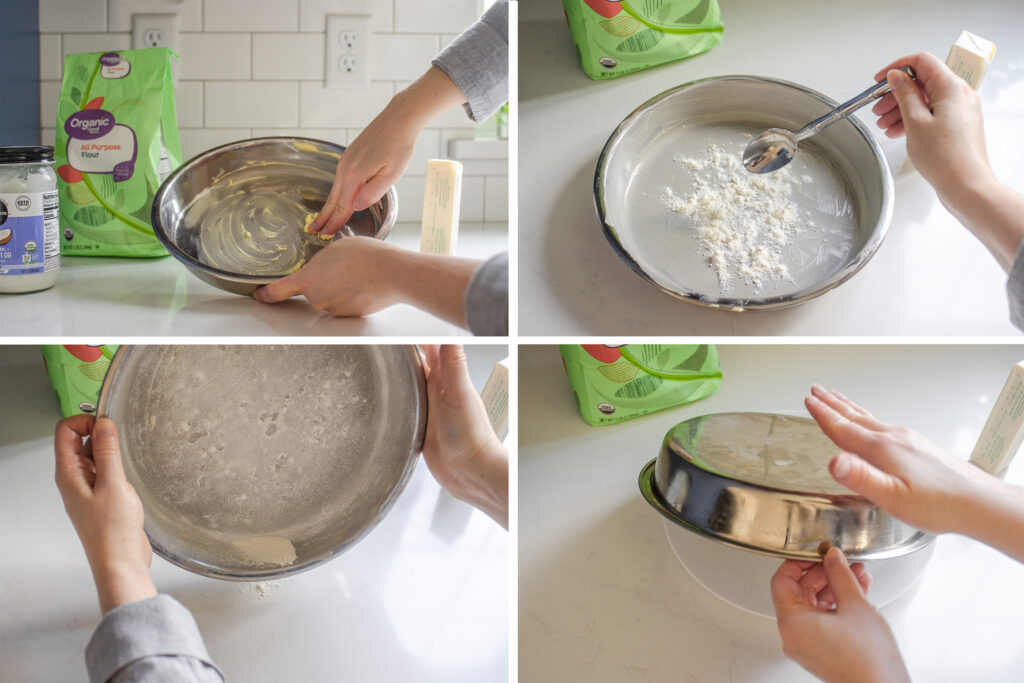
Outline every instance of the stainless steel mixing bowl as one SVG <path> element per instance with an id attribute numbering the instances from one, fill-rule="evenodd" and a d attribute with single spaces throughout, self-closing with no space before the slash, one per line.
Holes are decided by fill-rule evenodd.
<path id="1" fill-rule="evenodd" d="M 837 208 L 834 203 L 849 202 L 838 209 L 856 215 L 849 233 L 812 229 L 789 246 L 794 282 L 760 293 L 755 289 L 723 293 L 706 257 L 687 244 L 673 248 L 671 243 L 678 240 L 681 230 L 657 201 L 660 189 L 681 175 L 673 157 L 680 152 L 694 153 L 707 147 L 709 140 L 735 141 L 738 156 L 752 135 L 771 127 L 796 129 L 836 106 L 835 101 L 800 85 L 780 80 L 750 76 L 725 76 L 694 81 L 667 91 L 646 102 L 624 119 L 607 141 L 597 163 L 594 186 L 596 207 L 607 240 L 632 270 L 670 295 L 702 305 L 736 310 L 784 308 L 823 294 L 850 278 L 865 265 L 883 242 L 892 214 L 892 180 L 884 154 L 862 123 L 852 117 L 827 129 L 803 146 L 794 163 L 815 161 L 848 196 L 838 197 L 815 189 L 815 184 L 803 184 L 805 207 L 826 212 Z"/>
<path id="2" fill-rule="evenodd" d="M 722 413 L 702 416 L 681 422 L 667 433 L 659 456 L 646 465 L 640 475 L 640 488 L 647 501 L 670 520 L 688 530 L 733 547 L 781 558 L 819 561 L 823 542 L 841 548 L 852 561 L 880 560 L 904 556 L 924 548 L 934 540 L 934 535 L 911 527 L 834 481 L 828 471 L 828 462 L 838 450 L 812 419 L 767 413 Z"/>
<path id="3" fill-rule="evenodd" d="M 260 345 L 226 346 L 187 345 L 183 346 L 122 346 L 114 357 L 100 393 L 98 414 L 108 414 L 118 427 L 124 469 L 145 508 L 145 530 L 156 553 L 170 562 L 201 575 L 230 580 L 255 581 L 292 575 L 327 562 L 360 540 L 387 514 L 412 474 L 425 433 L 426 417 L 425 376 L 415 347 L 374 345 Z"/>
<path id="4" fill-rule="evenodd" d="M 188 210 L 199 201 L 215 204 L 226 196 L 240 192 L 255 193 L 276 193 L 298 189 L 302 191 L 302 202 L 311 214 L 320 211 L 332 185 L 339 156 L 346 148 L 329 142 L 298 137 L 266 137 L 234 142 L 206 151 L 182 165 L 163 182 L 154 199 L 152 210 L 152 224 L 156 236 L 168 251 L 200 279 L 225 291 L 248 296 L 259 286 L 268 284 L 288 274 L 254 275 L 227 271 L 199 261 L 200 225 Z M 385 239 L 397 219 L 397 193 L 392 187 L 375 205 L 355 213 L 347 224 L 348 230 L 340 231 L 336 239 L 344 233 Z M 239 182 L 237 171 L 258 166 L 261 177 L 248 177 Z"/>

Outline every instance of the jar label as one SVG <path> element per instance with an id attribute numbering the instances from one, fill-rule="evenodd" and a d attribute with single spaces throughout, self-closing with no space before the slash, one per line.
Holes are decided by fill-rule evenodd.
<path id="1" fill-rule="evenodd" d="M 0 275 L 22 275 L 49 272 L 59 268 L 59 234 L 58 191 L 43 192 L 0 193 Z"/>

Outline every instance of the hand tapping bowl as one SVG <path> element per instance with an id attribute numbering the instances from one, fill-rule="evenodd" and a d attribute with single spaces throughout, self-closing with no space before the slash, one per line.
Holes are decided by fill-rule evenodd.
<path id="1" fill-rule="evenodd" d="M 636 273 L 671 296 L 705 306 L 738 311 L 778 309 L 796 305 L 821 295 L 851 278 L 869 261 L 883 241 L 891 218 L 894 186 L 884 154 L 865 126 L 853 116 L 828 128 L 801 145 L 801 152 L 789 167 L 795 179 L 793 202 L 801 213 L 801 231 L 784 247 L 783 257 L 792 279 L 755 286 L 738 279 L 727 292 L 693 234 L 699 226 L 668 212 L 659 197 L 666 187 L 685 196 L 696 184 L 679 158 L 698 158 L 714 143 L 739 162 L 749 140 L 768 127 L 796 129 L 832 109 L 837 102 L 803 86 L 781 80 L 751 76 L 725 76 L 692 81 L 657 95 L 640 106 L 621 122 L 604 146 L 597 164 L 594 185 L 596 209 L 606 238 L 620 258 Z"/>
<path id="2" fill-rule="evenodd" d="M 413 472 L 425 436 L 426 410 L 425 376 L 416 347 L 376 345 L 199 345 L 165 346 L 122 346 L 113 358 L 99 397 L 98 414 L 108 414 L 118 427 L 124 471 L 146 509 L 144 527 L 155 553 L 173 564 L 203 576 L 236 581 L 259 581 L 290 576 L 330 561 L 368 534 L 391 509 Z"/>
<path id="3" fill-rule="evenodd" d="M 666 535 L 676 556 L 696 580 L 724 600 L 761 615 L 772 615 L 769 580 L 783 559 L 820 561 L 823 544 L 832 544 L 842 549 L 851 562 L 864 562 L 875 580 L 868 597 L 878 607 L 890 603 L 911 588 L 922 575 L 933 550 L 934 535 L 901 522 L 877 506 L 835 482 L 828 471 L 828 462 L 838 449 L 810 418 L 768 413 L 720 413 L 693 418 L 676 425 L 666 435 L 659 456 L 642 469 L 639 482 L 643 497 L 664 517 Z"/>
<path id="4" fill-rule="evenodd" d="M 203 217 L 215 208 L 238 198 L 248 199 L 294 197 L 293 210 L 315 214 L 321 210 L 333 184 L 337 163 L 345 147 L 319 140 L 293 137 L 268 137 L 233 142 L 207 151 L 191 159 L 168 176 L 157 192 L 152 206 L 152 223 L 155 235 L 168 251 L 199 279 L 225 291 L 249 297 L 260 286 L 268 284 L 288 274 L 286 267 L 279 272 L 246 273 L 212 264 L 202 257 L 204 236 L 208 244 L 212 241 L 210 223 L 203 229 Z M 397 218 L 397 193 L 392 187 L 377 203 L 365 210 L 356 212 L 336 236 L 358 235 L 386 239 Z M 329 242 L 317 242 L 318 236 L 308 236 L 303 247 L 307 258 Z M 296 235 L 302 231 L 301 217 L 293 219 Z M 257 235 L 258 225 L 247 228 Z"/>

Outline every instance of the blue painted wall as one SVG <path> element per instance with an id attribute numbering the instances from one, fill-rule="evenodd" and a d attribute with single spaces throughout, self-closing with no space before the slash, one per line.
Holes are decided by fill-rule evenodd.
<path id="1" fill-rule="evenodd" d="M 19 145 L 36 145 L 40 143 L 40 111 L 38 0 L 0 0 L 0 146 Z"/>

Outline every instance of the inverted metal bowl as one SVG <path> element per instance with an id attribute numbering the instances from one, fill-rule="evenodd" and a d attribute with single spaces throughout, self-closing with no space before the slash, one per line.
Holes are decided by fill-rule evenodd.
<path id="1" fill-rule="evenodd" d="M 862 123 L 851 116 L 801 144 L 791 168 L 813 160 L 827 172 L 833 184 L 843 187 L 842 197 L 816 192 L 814 183 L 805 202 L 815 208 L 830 209 L 835 202 L 849 202 L 842 210 L 856 214 L 856 228 L 849 234 L 812 229 L 787 248 L 800 271 L 791 283 L 758 291 L 735 291 L 724 295 L 706 258 L 694 248 L 672 247 L 682 229 L 657 201 L 660 188 L 672 181 L 674 153 L 704 149 L 712 140 L 734 141 L 737 156 L 752 136 L 772 126 L 795 130 L 834 107 L 838 103 L 813 90 L 782 80 L 750 76 L 724 76 L 693 81 L 667 91 L 642 104 L 617 127 L 603 148 L 596 167 L 594 186 L 596 207 L 607 240 L 632 270 L 668 294 L 700 305 L 737 310 L 785 308 L 817 297 L 849 279 L 866 264 L 882 243 L 891 218 L 893 198 L 892 179 L 883 152 Z"/>
<path id="2" fill-rule="evenodd" d="M 268 284 L 288 274 L 258 275 L 230 272 L 199 261 L 200 224 L 190 217 L 187 210 L 198 201 L 214 204 L 225 196 L 243 191 L 250 193 L 273 193 L 300 188 L 304 204 L 312 214 L 321 210 L 333 183 L 338 160 L 345 147 L 321 140 L 293 137 L 267 137 L 234 142 L 206 151 L 183 164 L 164 181 L 155 196 L 152 208 L 152 224 L 156 237 L 172 255 L 203 281 L 228 292 L 249 296 L 260 286 Z M 377 203 L 365 210 L 356 212 L 335 239 L 351 234 L 386 239 L 397 218 L 397 193 L 392 187 Z M 231 179 L 231 173 L 251 167 L 259 167 L 261 178 Z"/>
<path id="3" fill-rule="evenodd" d="M 823 542 L 838 546 L 853 561 L 869 561 L 899 557 L 919 550 L 934 541 L 934 535 L 911 527 L 834 481 L 828 471 L 828 462 L 838 450 L 812 419 L 767 413 L 724 413 L 701 416 L 679 423 L 666 434 L 660 454 L 642 470 L 639 480 L 642 495 L 665 517 L 687 529 L 727 545 L 775 557 L 802 560 L 820 560 Z"/>
<path id="4" fill-rule="evenodd" d="M 425 379 L 418 351 L 406 346 L 297 345 L 187 346 L 122 346 L 114 357 L 100 393 L 98 414 L 108 414 L 118 427 L 124 469 L 145 508 L 145 531 L 157 555 L 200 575 L 230 580 L 255 581 L 288 576 L 327 562 L 360 540 L 387 514 L 411 475 L 425 434 L 426 412 Z"/>

